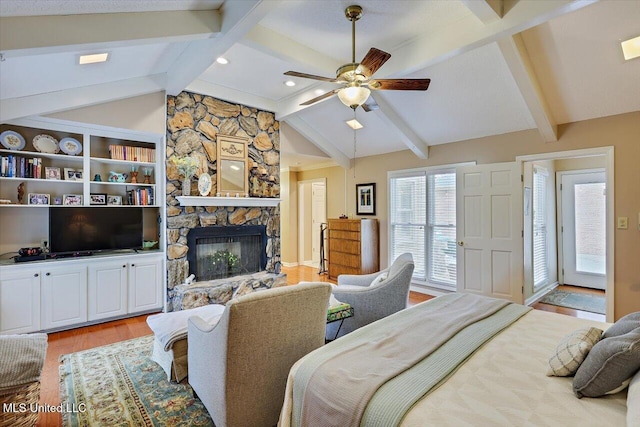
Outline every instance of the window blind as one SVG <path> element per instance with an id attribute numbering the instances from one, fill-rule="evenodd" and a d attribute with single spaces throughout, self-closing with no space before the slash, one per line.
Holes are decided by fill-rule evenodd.
<path id="1" fill-rule="evenodd" d="M 538 169 L 534 169 L 533 184 L 533 264 L 534 288 L 546 284 L 549 278 L 548 269 L 547 232 L 547 216 L 546 212 L 547 208 L 546 204 L 547 192 L 547 174 L 543 171 Z"/>
<path id="2" fill-rule="evenodd" d="M 389 185 L 390 191 L 390 251 L 392 260 L 404 252 L 412 253 L 415 265 L 414 274 L 415 278 L 455 288 L 456 282 L 456 214 L 455 173 L 450 171 L 442 172 L 417 171 L 412 173 L 404 173 L 390 177 Z"/>

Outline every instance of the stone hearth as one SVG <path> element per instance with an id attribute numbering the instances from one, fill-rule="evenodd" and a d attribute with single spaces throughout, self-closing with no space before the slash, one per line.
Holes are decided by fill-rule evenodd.
<path id="1" fill-rule="evenodd" d="M 286 275 L 261 272 L 250 275 L 236 276 L 230 278 L 184 284 L 175 286 L 171 294 L 169 302 L 172 311 L 176 311 L 199 307 L 209 304 L 225 304 L 234 298 L 253 292 L 286 285 Z"/>

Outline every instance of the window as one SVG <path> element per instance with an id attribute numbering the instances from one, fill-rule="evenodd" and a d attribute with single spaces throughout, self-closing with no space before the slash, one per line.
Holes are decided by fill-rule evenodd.
<path id="1" fill-rule="evenodd" d="M 544 168 L 535 167 L 533 179 L 533 262 L 534 290 L 538 287 L 544 285 L 548 282 L 549 277 L 547 257 L 547 202 L 547 184 L 548 174 Z"/>
<path id="2" fill-rule="evenodd" d="M 389 188 L 390 202 L 390 254 L 392 259 L 406 252 L 412 253 L 415 265 L 414 272 L 414 279 L 446 286 L 450 288 L 456 286 L 456 194 L 455 190 L 456 181 L 455 172 L 451 170 L 419 170 L 408 172 L 390 172 Z"/>

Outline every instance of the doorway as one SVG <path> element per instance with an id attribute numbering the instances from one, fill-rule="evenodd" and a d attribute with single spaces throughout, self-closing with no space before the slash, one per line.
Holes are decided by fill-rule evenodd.
<path id="1" fill-rule="evenodd" d="M 600 286 L 604 291 L 607 321 L 612 322 L 614 318 L 614 229 L 613 209 L 614 203 L 614 186 L 613 147 L 600 147 L 596 148 L 522 156 L 518 156 L 516 160 L 522 163 L 524 191 L 524 250 L 525 278 L 524 285 L 525 303 L 530 305 L 542 299 L 553 290 L 564 283 L 582 286 L 588 285 L 588 281 L 571 279 L 572 283 L 565 279 L 567 271 L 565 264 L 565 258 L 580 271 L 586 270 L 587 275 L 600 280 Z M 586 212 L 584 207 L 577 206 L 578 213 L 564 220 L 560 187 L 563 175 L 584 175 L 592 172 L 599 172 L 596 182 L 584 182 L 593 186 L 577 187 L 582 193 L 578 195 L 578 203 L 582 203 L 585 190 L 599 194 L 597 223 L 581 227 L 598 227 L 598 245 L 586 250 L 579 245 L 584 245 L 585 240 L 578 242 L 577 255 L 565 254 L 564 240 L 576 241 L 576 237 L 565 236 L 565 232 L 575 228 L 576 216 Z M 549 172 L 538 177 L 541 183 L 546 181 L 550 197 L 539 200 L 546 201 L 547 219 L 546 224 L 534 223 L 536 213 L 534 209 L 534 175 L 532 167 L 539 163 Z M 544 285 L 534 286 L 535 278 L 541 279 L 545 276 L 539 274 L 534 277 L 534 254 L 545 254 L 548 258 L 547 266 L 549 274 Z M 535 250 L 534 243 L 538 243 L 538 247 L 547 251 Z M 603 290 L 584 290 L 603 294 Z M 572 203 L 577 203 L 573 200 L 564 202 L 565 206 Z M 534 239 L 537 231 L 538 240 Z"/>
<path id="2" fill-rule="evenodd" d="M 561 214 L 559 218 L 561 222 L 562 249 L 561 253 L 562 267 L 560 277 L 563 284 L 602 290 L 606 290 L 606 186 L 604 170 L 588 170 L 586 171 L 577 171 L 559 172 L 560 182 L 560 194 L 558 198 L 561 208 Z"/>
<path id="3" fill-rule="evenodd" d="M 298 264 L 314 267 L 319 267 L 321 259 L 325 256 L 321 252 L 321 224 L 326 223 L 326 178 L 304 181 L 298 182 L 298 216 L 299 220 L 298 246 L 299 250 L 298 257 Z"/>

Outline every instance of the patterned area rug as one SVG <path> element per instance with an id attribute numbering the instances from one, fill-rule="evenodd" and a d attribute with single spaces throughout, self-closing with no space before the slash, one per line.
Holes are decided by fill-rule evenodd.
<path id="1" fill-rule="evenodd" d="M 569 292 L 555 289 L 545 296 L 540 302 L 542 303 L 570 308 L 585 311 L 601 314 L 605 314 L 605 307 L 606 301 L 604 296 L 595 295 L 573 292 Z"/>
<path id="2" fill-rule="evenodd" d="M 110 345 L 61 356 L 60 377 L 61 402 L 63 407 L 79 409 L 77 412 L 68 412 L 63 414 L 63 426 L 214 426 L 201 401 L 193 397 L 192 389 L 186 382 L 179 384 L 168 382 L 165 373 L 162 368 L 150 359 L 153 337 L 151 335 Z"/>

